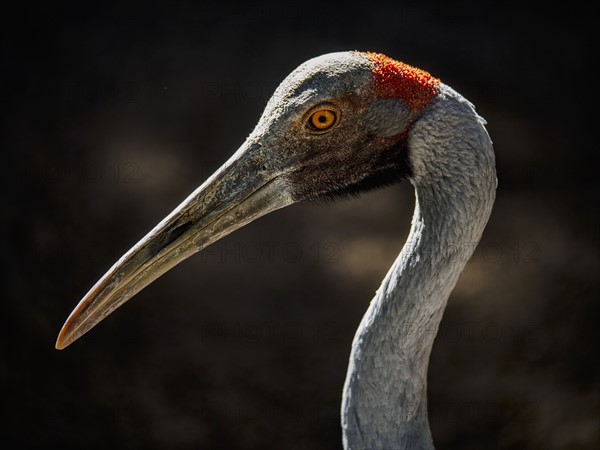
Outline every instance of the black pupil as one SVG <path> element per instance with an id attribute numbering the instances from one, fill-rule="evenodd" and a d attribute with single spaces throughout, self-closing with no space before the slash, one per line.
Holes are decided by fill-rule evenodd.
<path id="1" fill-rule="evenodd" d="M 318 121 L 321 123 L 325 123 L 327 121 L 327 117 L 323 114 L 318 117 Z"/>

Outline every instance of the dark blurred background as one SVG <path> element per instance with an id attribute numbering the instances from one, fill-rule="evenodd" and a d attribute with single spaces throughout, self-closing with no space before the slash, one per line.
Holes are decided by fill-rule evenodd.
<path id="1" fill-rule="evenodd" d="M 433 351 L 429 376 L 431 427 L 439 449 L 599 449 L 598 272 L 598 195 L 591 104 L 596 82 L 591 44 L 583 35 L 593 27 L 590 11 L 550 7 L 501 7 L 482 2 L 367 2 L 355 5 L 336 2 L 242 5 L 208 1 L 147 3 L 28 3 L 16 10 L 3 6 L 0 31 L 1 148 L 3 161 L 1 366 L 2 394 L 1 440 L 4 448 L 123 449 L 341 449 L 339 407 L 352 336 L 365 309 L 406 238 L 414 203 L 410 183 L 331 205 L 297 205 L 267 216 L 234 234 L 171 271 L 65 352 L 54 351 L 55 337 L 71 309 L 108 267 L 218 167 L 248 136 L 276 85 L 303 61 L 326 52 L 357 49 L 381 52 L 431 72 L 475 103 L 495 143 L 500 184 L 495 209 L 481 243 L 453 292 Z"/>

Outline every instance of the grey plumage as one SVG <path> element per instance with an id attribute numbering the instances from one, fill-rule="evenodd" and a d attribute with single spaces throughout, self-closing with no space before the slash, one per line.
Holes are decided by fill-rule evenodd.
<path id="1" fill-rule="evenodd" d="M 433 445 L 427 418 L 427 371 L 430 353 L 448 297 L 480 238 L 489 217 L 495 197 L 496 183 L 494 155 L 491 142 L 481 119 L 467 101 L 449 87 L 441 85 L 440 95 L 412 128 L 409 135 L 410 158 L 413 169 L 411 181 L 415 188 L 416 206 L 407 243 L 389 271 L 359 326 L 353 344 L 343 397 L 342 414 L 344 445 L 347 450 L 396 449 L 432 449 Z"/>

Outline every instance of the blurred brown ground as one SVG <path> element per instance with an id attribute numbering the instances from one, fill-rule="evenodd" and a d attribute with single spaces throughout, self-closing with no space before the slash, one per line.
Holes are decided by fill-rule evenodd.
<path id="1" fill-rule="evenodd" d="M 150 2 L 109 7 L 103 2 L 59 6 L 48 2 L 2 13 L 0 74 L 3 195 L 2 349 L 0 371 L 3 393 L 0 435 L 5 448 L 284 449 L 340 449 L 339 406 L 351 340 L 363 312 L 406 238 L 414 200 L 409 184 L 370 193 L 357 200 L 327 205 L 298 205 L 263 218 L 173 270 L 66 352 L 52 349 L 57 332 L 73 306 L 105 270 L 228 157 L 251 130 L 276 85 L 305 59 L 332 51 L 357 49 L 381 52 L 432 72 L 474 102 L 486 120 L 496 149 L 500 185 L 495 210 L 483 238 L 451 298 L 433 352 L 429 375 L 431 426 L 439 449 L 594 449 L 599 445 L 598 274 L 597 141 L 591 119 L 595 76 L 591 69 L 590 12 L 500 7 L 477 2 L 408 4 L 375 2 L 359 5 L 270 3 L 237 7 L 220 2 Z"/>

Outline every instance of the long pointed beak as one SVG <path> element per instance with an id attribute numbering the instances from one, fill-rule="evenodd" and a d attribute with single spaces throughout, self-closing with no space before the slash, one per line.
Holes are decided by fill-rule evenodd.
<path id="1" fill-rule="evenodd" d="M 153 281 L 190 256 L 237 229 L 268 213 L 293 203 L 282 178 L 266 173 L 263 166 L 260 145 L 243 145 L 222 167 L 112 266 L 108 271 L 86 294 L 67 319 L 60 332 L 56 344 L 56 349 L 63 349 L 75 341 Z"/>

